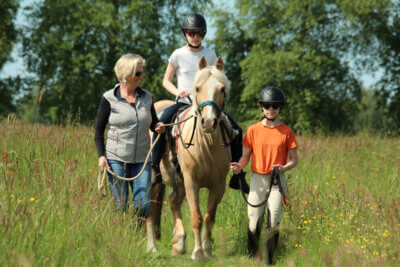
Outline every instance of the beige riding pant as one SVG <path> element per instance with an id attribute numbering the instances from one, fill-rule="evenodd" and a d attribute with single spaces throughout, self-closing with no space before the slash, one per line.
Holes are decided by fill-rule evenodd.
<path id="1" fill-rule="evenodd" d="M 265 175 L 253 172 L 251 177 L 250 184 L 250 191 L 248 199 L 249 203 L 255 205 L 265 200 L 268 191 L 270 186 L 271 180 L 271 174 L 265 174 Z M 268 208 L 270 212 L 270 227 L 276 226 L 280 221 L 282 206 L 283 197 L 279 190 L 278 185 L 273 185 L 269 196 L 268 203 Z M 257 223 L 260 217 L 264 215 L 265 211 L 265 205 L 255 208 L 248 205 L 249 229 L 253 233 L 256 231 Z M 280 174 L 280 179 L 283 190 L 286 196 L 287 192 L 287 188 L 285 176 L 282 174 Z"/>

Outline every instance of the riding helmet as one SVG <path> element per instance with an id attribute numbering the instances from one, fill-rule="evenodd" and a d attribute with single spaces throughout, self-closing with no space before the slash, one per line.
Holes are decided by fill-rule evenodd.
<path id="1" fill-rule="evenodd" d="M 263 89 L 260 94 L 259 101 L 260 102 L 280 102 L 283 104 L 285 104 L 285 95 L 283 91 L 280 88 L 272 86 L 270 86 Z"/>
<path id="2" fill-rule="evenodd" d="M 203 16 L 197 13 L 191 13 L 193 14 L 188 14 L 184 19 L 181 24 L 181 28 L 183 32 L 183 34 L 185 30 L 200 30 L 204 32 L 205 34 L 207 31 L 207 27 L 206 22 Z"/>

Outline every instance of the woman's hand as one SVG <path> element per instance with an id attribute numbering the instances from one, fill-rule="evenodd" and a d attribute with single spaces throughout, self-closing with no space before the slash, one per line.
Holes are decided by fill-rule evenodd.
<path id="1" fill-rule="evenodd" d="M 177 97 L 181 98 L 185 98 L 190 96 L 192 94 L 186 90 L 182 90 L 184 91 L 179 91 L 179 94 L 178 92 Z"/>
<path id="2" fill-rule="evenodd" d="M 159 134 L 161 134 L 165 132 L 166 128 L 166 127 L 163 122 L 158 122 L 155 126 L 155 131 Z"/>
<path id="3" fill-rule="evenodd" d="M 241 163 L 236 162 L 232 162 L 231 164 L 230 162 L 230 168 L 234 174 L 238 174 L 242 169 L 242 168 L 240 164 Z"/>
<path id="4" fill-rule="evenodd" d="M 100 158 L 99 156 L 99 163 L 98 165 L 101 171 L 104 171 L 105 166 L 107 166 L 109 169 L 110 167 L 107 160 L 105 156 L 101 156 Z"/>

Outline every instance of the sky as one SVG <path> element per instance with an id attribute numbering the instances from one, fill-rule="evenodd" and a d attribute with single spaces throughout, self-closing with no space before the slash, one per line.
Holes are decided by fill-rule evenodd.
<path id="1" fill-rule="evenodd" d="M 21 44 L 16 44 L 11 55 L 12 61 L 7 62 L 0 71 L 0 78 L 13 77 L 19 75 L 22 77 L 26 76 L 30 76 L 25 67 L 23 63 L 22 57 L 20 56 L 22 48 Z M 33 3 L 35 0 L 20 0 L 20 6 L 15 23 L 17 27 L 23 26 L 26 22 L 25 18 L 22 11 L 24 7 Z M 374 75 L 370 73 L 366 73 L 361 75 L 360 79 L 364 87 L 369 88 L 378 80 L 381 73 L 378 72 Z M 230 7 L 228 8 L 233 8 L 234 1 L 228 0 L 213 0 L 216 6 L 224 5 Z M 214 35 L 215 31 L 212 26 L 212 23 L 208 23 L 208 29 L 207 36 L 210 36 L 210 40 Z"/>

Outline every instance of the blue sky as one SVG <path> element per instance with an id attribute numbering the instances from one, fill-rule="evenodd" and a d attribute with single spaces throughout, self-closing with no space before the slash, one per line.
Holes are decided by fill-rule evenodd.
<path id="1" fill-rule="evenodd" d="M 14 46 L 14 49 L 11 56 L 12 56 L 13 62 L 10 61 L 5 64 L 0 72 L 0 79 L 3 78 L 20 75 L 21 76 L 26 76 L 30 74 L 26 70 L 24 66 L 22 58 L 19 56 L 21 53 L 21 49 L 22 49 L 20 44 Z M 35 0 L 21 0 L 20 5 L 21 5 L 19 11 L 17 15 L 16 24 L 19 27 L 26 23 L 25 18 L 22 11 L 25 6 L 32 4 Z M 381 74 L 378 72 L 375 76 L 370 73 L 366 73 L 362 74 L 360 78 L 363 84 L 367 88 L 375 83 Z M 232 9 L 234 1 L 228 0 L 213 0 L 216 5 L 220 6 L 221 4 L 226 5 Z M 214 30 L 211 23 L 209 23 L 208 28 L 208 36 L 214 36 Z"/>

